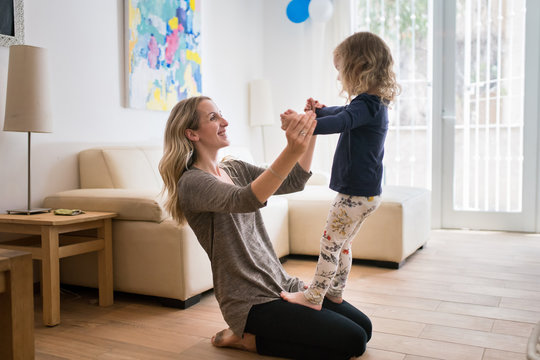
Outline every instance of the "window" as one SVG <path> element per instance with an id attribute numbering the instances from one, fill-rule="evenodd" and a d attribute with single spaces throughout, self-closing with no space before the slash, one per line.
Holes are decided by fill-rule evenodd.
<path id="1" fill-rule="evenodd" d="M 431 18 L 432 0 L 356 0 L 355 5 L 356 11 L 354 31 L 369 31 L 380 35 L 391 49 L 395 65 L 394 69 L 403 92 L 391 107 L 389 114 L 389 129 L 385 145 L 384 174 L 384 184 L 389 185 L 404 185 L 431 188 L 431 161 L 432 87 L 432 33 Z"/>

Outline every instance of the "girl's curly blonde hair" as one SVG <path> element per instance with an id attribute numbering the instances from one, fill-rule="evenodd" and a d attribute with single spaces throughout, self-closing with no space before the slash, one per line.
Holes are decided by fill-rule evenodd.
<path id="1" fill-rule="evenodd" d="M 378 36 L 369 32 L 358 32 L 348 37 L 337 46 L 334 51 L 334 60 L 338 68 L 341 80 L 343 91 L 347 93 L 349 101 L 353 97 L 366 92 L 372 93 L 378 95 L 386 105 L 390 104 L 401 91 L 401 86 L 397 83 L 395 74 L 392 68 L 394 62 L 389 48 L 383 40 Z"/>

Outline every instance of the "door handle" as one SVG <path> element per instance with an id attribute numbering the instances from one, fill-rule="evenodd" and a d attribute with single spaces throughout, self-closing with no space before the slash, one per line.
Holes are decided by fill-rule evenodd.
<path id="1" fill-rule="evenodd" d="M 455 115 L 453 114 L 444 114 L 443 112 L 442 118 L 444 123 L 446 124 L 451 123 L 453 125 L 455 122 Z"/>

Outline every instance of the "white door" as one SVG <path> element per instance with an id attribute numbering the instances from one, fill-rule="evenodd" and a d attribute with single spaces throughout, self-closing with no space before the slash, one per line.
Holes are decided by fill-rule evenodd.
<path id="1" fill-rule="evenodd" d="M 442 53 L 442 174 L 441 178 L 442 228 L 462 228 L 535 232 L 536 228 L 536 204 L 539 77 L 539 28 L 540 2 L 536 0 L 456 0 L 452 1 L 436 1 L 443 22 L 441 35 Z"/>

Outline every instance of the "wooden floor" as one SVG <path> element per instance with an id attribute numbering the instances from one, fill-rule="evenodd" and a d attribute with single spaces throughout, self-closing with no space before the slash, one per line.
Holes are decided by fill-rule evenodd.
<path id="1" fill-rule="evenodd" d="M 354 265 L 350 277 L 345 298 L 366 313 L 373 321 L 374 333 L 362 360 L 417 360 L 440 359 L 471 360 L 525 360 L 526 344 L 534 325 L 540 321 L 540 234 L 523 234 L 488 232 L 442 231 L 434 231 L 427 246 L 408 259 L 400 270 L 392 270 L 366 266 Z M 63 293 L 61 303 L 62 324 L 48 329 L 41 324 L 40 299 L 36 296 L 36 359 L 182 359 L 197 360 L 220 359 L 271 359 L 237 350 L 213 348 L 209 337 L 226 326 L 220 314 L 215 298 L 211 292 L 205 295 L 200 303 L 186 310 L 163 307 L 153 298 L 116 293 L 114 306 L 104 308 L 97 306 L 97 291 L 90 289 L 77 289 L 77 293 Z M 288 272 L 307 281 L 312 275 L 316 260 L 289 260 L 284 265 Z"/>

